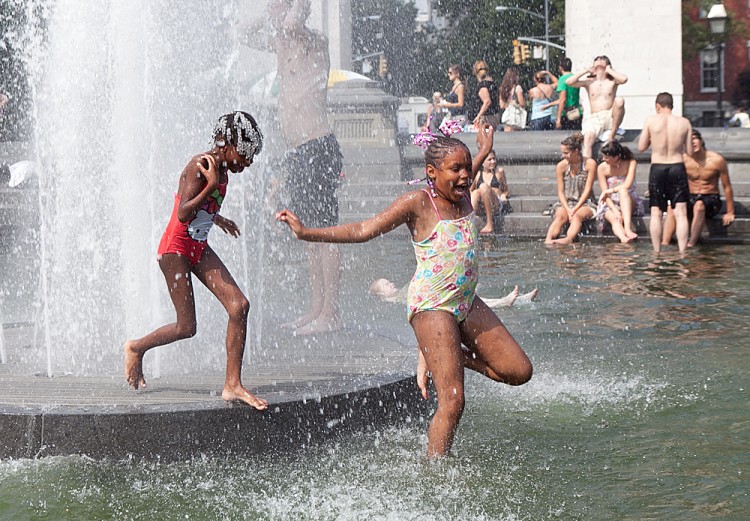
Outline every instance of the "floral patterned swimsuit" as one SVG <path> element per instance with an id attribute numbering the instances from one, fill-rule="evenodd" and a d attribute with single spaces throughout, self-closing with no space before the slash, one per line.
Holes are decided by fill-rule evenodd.
<path id="1" fill-rule="evenodd" d="M 438 210 L 432 198 L 428 193 L 429 198 L 438 217 L 439 221 L 428 238 L 420 242 L 413 242 L 417 264 L 417 268 L 409 286 L 407 299 L 408 305 L 408 320 L 421 311 L 445 311 L 452 314 L 459 323 L 465 320 L 472 306 L 478 279 L 478 262 L 476 254 L 476 246 L 478 235 L 474 212 L 456 220 L 442 220 Z"/>

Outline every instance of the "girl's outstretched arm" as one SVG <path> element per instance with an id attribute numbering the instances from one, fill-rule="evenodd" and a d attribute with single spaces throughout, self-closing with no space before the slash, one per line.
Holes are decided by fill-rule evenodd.
<path id="1" fill-rule="evenodd" d="M 415 192 L 402 195 L 398 198 L 387 208 L 377 215 L 364 221 L 323 228 L 307 228 L 294 213 L 287 209 L 278 212 L 274 215 L 277 221 L 286 223 L 297 239 L 312 242 L 343 243 L 362 243 L 389 232 L 403 224 L 412 222 L 415 214 L 414 207 L 416 201 Z"/>
<path id="2" fill-rule="evenodd" d="M 476 174 L 482 167 L 484 161 L 492 148 L 494 140 L 494 129 L 488 124 L 482 124 L 479 128 L 477 134 L 477 144 L 478 150 L 472 161 L 472 180 Z"/>

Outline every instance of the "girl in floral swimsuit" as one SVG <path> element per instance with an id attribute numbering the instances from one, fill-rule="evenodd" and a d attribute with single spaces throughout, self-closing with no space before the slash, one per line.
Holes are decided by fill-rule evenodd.
<path id="1" fill-rule="evenodd" d="M 473 161 L 467 147 L 459 140 L 442 137 L 433 137 L 425 152 L 427 179 L 430 190 L 417 190 L 402 195 L 380 214 L 365 221 L 324 228 L 306 228 L 292 212 L 284 210 L 276 214 L 276 219 L 287 224 L 297 239 L 314 242 L 348 243 L 365 242 L 406 224 L 410 230 L 418 264 L 409 289 L 409 321 L 415 333 L 419 350 L 417 381 L 423 395 L 427 399 L 428 370 L 432 375 L 437 394 L 438 406 L 429 428 L 428 457 L 448 455 L 464 406 L 464 367 L 474 370 L 496 381 L 519 386 L 531 378 L 532 366 L 526 355 L 499 319 L 475 293 L 478 274 L 476 248 L 478 233 L 469 197 L 469 185 L 491 148 L 494 128 L 486 126 L 477 133 L 478 152 Z"/>
<path id="2" fill-rule="evenodd" d="M 228 185 L 228 172 L 239 173 L 252 163 L 254 156 L 262 150 L 262 135 L 253 117 L 243 112 L 234 112 L 221 117 L 214 128 L 213 135 L 214 147 L 207 152 L 193 157 L 181 173 L 171 218 L 159 246 L 157 259 L 168 286 L 176 314 L 176 322 L 161 327 L 141 338 L 127 341 L 124 346 L 126 379 L 132 388 L 146 387 L 142 364 L 144 355 L 150 349 L 193 336 L 196 330 L 195 304 L 191 278 L 194 274 L 220 301 L 229 314 L 226 345 L 227 355 L 227 367 L 222 399 L 229 401 L 240 400 L 258 409 L 265 409 L 268 403 L 250 393 L 241 383 L 241 369 L 246 335 L 249 304 L 224 264 L 207 242 L 208 232 L 214 224 L 234 237 L 239 236 L 239 228 L 234 222 L 221 216 L 219 212 Z"/>

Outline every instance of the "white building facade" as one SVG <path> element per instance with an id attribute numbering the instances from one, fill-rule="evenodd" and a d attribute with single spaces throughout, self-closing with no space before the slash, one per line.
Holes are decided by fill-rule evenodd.
<path id="1" fill-rule="evenodd" d="M 675 104 L 674 112 L 681 115 L 683 100 L 682 62 L 682 23 L 681 2 L 677 0 L 612 0 L 607 2 L 600 0 L 566 0 L 566 41 L 567 55 L 573 62 L 573 73 L 592 65 L 594 56 L 605 55 L 609 57 L 615 70 L 628 76 L 629 81 L 618 89 L 618 94 L 625 99 L 626 114 L 622 125 L 624 129 L 640 129 L 646 117 L 654 113 L 654 103 L 657 93 L 666 91 L 673 95 Z M 587 104 L 587 96 L 582 94 L 582 103 Z"/>

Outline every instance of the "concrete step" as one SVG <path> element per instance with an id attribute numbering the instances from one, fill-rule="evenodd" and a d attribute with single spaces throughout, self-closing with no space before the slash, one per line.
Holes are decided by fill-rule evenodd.
<path id="1" fill-rule="evenodd" d="M 389 181 L 379 182 L 375 179 L 367 182 L 344 182 L 340 187 L 338 193 L 340 199 L 353 199 L 373 197 L 388 197 L 392 199 L 403 193 L 414 190 L 416 186 L 410 185 L 403 181 Z M 423 184 L 418 186 L 427 186 Z"/>

